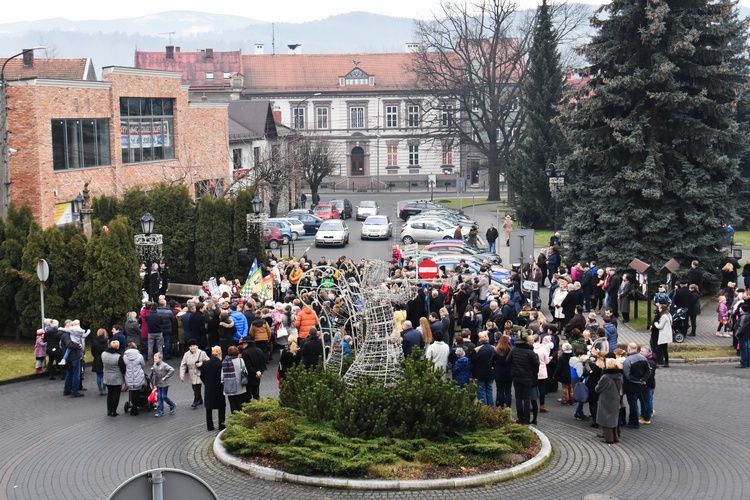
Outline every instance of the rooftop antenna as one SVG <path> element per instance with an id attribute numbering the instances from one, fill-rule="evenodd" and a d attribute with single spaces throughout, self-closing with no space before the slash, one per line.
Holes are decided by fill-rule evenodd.
<path id="1" fill-rule="evenodd" d="M 171 36 L 175 34 L 177 32 L 163 32 L 158 34 L 167 34 L 169 37 L 169 44 L 171 47 L 172 43 L 171 40 Z"/>
<path id="2" fill-rule="evenodd" d="M 272 55 L 275 55 L 275 23 L 272 23 Z"/>

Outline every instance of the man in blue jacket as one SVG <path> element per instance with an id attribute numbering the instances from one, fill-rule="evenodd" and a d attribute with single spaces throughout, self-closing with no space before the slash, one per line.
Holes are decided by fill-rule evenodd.
<path id="1" fill-rule="evenodd" d="M 233 340 L 235 341 L 235 344 L 242 338 L 246 337 L 248 332 L 248 325 L 247 320 L 244 314 L 237 310 L 237 303 L 233 303 L 229 305 L 231 311 L 229 316 L 234 322 L 235 332 L 233 336 Z"/>
<path id="2" fill-rule="evenodd" d="M 414 347 L 418 347 L 424 351 L 424 341 L 421 333 L 413 328 L 412 321 L 406 320 L 401 323 L 403 329 L 401 333 L 404 356 L 408 358 L 411 354 Z"/>

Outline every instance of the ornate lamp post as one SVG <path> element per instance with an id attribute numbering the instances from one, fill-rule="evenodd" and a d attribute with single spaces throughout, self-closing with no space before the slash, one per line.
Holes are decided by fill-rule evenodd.
<path id="1" fill-rule="evenodd" d="M 554 211 L 553 230 L 557 231 L 558 205 L 558 197 L 565 183 L 565 170 L 562 166 L 558 168 L 556 164 L 551 163 L 546 167 L 545 172 L 549 179 L 549 187 L 551 196 L 553 197 L 555 202 Z"/>
<path id="2" fill-rule="evenodd" d="M 140 262 L 145 262 L 149 266 L 154 262 L 159 262 L 163 259 L 162 252 L 162 234 L 153 234 L 155 219 L 152 214 L 148 212 L 140 219 L 140 223 L 143 234 L 136 234 L 134 237 L 137 254 Z"/>
<path id="3" fill-rule="evenodd" d="M 247 236 L 250 252 L 257 254 L 250 256 L 263 261 L 263 248 L 265 247 L 264 226 L 267 219 L 267 214 L 263 212 L 263 201 L 257 193 L 251 201 L 251 213 L 247 214 L 246 218 L 247 224 Z"/>

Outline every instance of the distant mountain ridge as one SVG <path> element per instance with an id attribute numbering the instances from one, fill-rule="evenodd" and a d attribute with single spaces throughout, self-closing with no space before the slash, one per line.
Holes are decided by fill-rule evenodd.
<path id="1" fill-rule="evenodd" d="M 96 20 L 74 21 L 58 18 L 29 22 L 0 23 L 0 45 L 7 56 L 31 46 L 42 45 L 47 46 L 47 53 L 38 52 L 38 57 L 91 58 L 99 76 L 103 66 L 133 66 L 135 50 L 162 51 L 170 43 L 184 51 L 194 51 L 209 48 L 219 51 L 243 50 L 243 54 L 253 54 L 255 43 L 264 44 L 264 53 L 286 54 L 288 44 L 302 44 L 302 54 L 325 53 L 375 53 L 404 51 L 406 43 L 413 41 L 414 19 L 359 12 L 343 14 L 305 23 L 270 23 L 241 16 L 177 10 L 151 15 L 113 20 Z M 586 39 L 592 31 L 590 27 L 580 29 L 579 41 Z M 742 17 L 750 16 L 750 8 L 739 7 Z M 597 6 L 585 5 L 592 15 Z"/>

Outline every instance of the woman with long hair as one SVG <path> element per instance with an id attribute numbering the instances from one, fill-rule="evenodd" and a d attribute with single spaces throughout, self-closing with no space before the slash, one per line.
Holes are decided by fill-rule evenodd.
<path id="1" fill-rule="evenodd" d="M 493 361 L 494 367 L 494 375 L 497 391 L 496 406 L 500 408 L 510 408 L 512 403 L 512 381 L 511 366 L 509 361 L 507 361 L 507 356 L 511 349 L 510 338 L 504 334 L 498 340 L 495 349 L 495 357 Z"/>
<path id="2" fill-rule="evenodd" d="M 417 329 L 421 331 L 425 346 L 427 346 L 433 342 L 433 337 L 429 322 L 426 317 L 421 317 L 419 320 L 419 328 Z"/>

